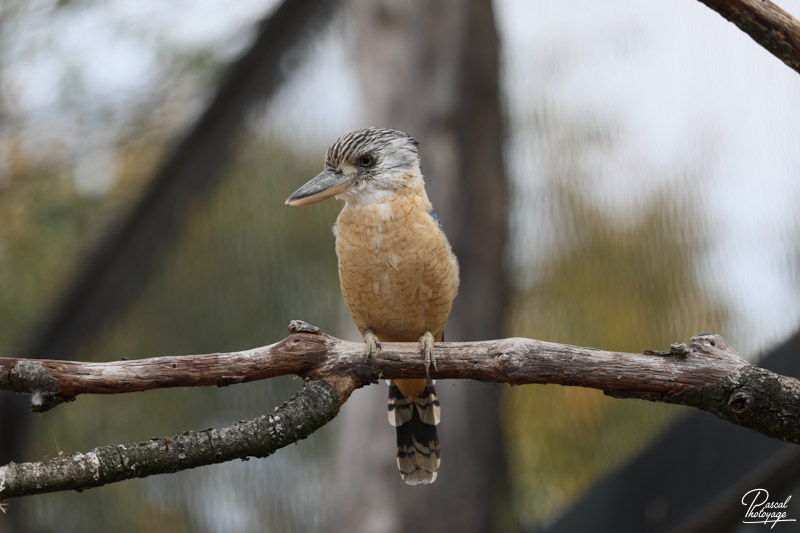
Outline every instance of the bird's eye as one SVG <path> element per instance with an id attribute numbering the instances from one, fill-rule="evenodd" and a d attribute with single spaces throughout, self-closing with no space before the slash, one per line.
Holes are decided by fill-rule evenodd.
<path id="1" fill-rule="evenodd" d="M 375 161 L 374 157 L 370 155 L 367 154 L 360 157 L 359 156 L 358 162 L 359 166 L 365 167 L 369 167 L 373 165 Z"/>

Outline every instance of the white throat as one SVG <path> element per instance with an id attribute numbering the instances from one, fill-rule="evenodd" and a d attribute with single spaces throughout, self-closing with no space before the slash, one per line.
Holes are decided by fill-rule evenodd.
<path id="1" fill-rule="evenodd" d="M 379 204 L 389 202 L 391 198 L 394 194 L 393 191 L 384 189 L 365 189 L 358 191 L 347 191 L 336 197 L 338 199 L 344 200 L 347 205 L 352 206 L 364 206 L 372 204 Z"/>

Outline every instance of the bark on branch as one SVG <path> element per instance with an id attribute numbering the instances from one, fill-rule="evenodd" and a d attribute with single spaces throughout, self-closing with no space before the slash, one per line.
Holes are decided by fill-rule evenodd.
<path id="1" fill-rule="evenodd" d="M 340 406 L 353 390 L 344 386 L 338 390 L 324 379 L 308 384 L 272 413 L 249 421 L 242 421 L 225 428 L 183 433 L 172 437 L 156 438 L 141 442 L 96 448 L 88 452 L 65 455 L 39 462 L 17 464 L 13 462 L 0 467 L 0 510 L 3 501 L 14 497 L 66 490 L 82 490 L 128 479 L 178 471 L 238 459 L 246 460 L 250 457 L 266 457 L 281 448 L 305 438 L 335 417 Z"/>
<path id="2" fill-rule="evenodd" d="M 737 26 L 759 44 L 794 70 L 800 73 L 800 22 L 778 6 L 768 0 L 699 0 Z"/>
<path id="3" fill-rule="evenodd" d="M 353 390 L 381 379 L 425 377 L 425 371 L 416 343 L 383 343 L 376 365 L 364 362 L 364 345 L 331 337 L 298 320 L 290 325 L 290 336 L 272 345 L 240 352 L 165 357 L 104 363 L 0 358 L 0 389 L 32 394 L 34 410 L 45 410 L 82 394 L 111 394 L 169 387 L 225 385 L 290 374 L 300 375 L 312 382 L 273 414 L 218 430 L 214 429 L 126 445 L 111 446 L 37 463 L 11 464 L 0 467 L 0 499 L 49 491 L 89 488 L 124 479 L 174 471 L 251 456 L 262 457 L 287 444 L 302 439 L 332 419 Z M 435 379 L 466 379 L 513 384 L 547 383 L 597 388 L 612 396 L 644 399 L 697 407 L 731 422 L 775 438 L 800 444 L 800 381 L 762 369 L 740 358 L 719 335 L 701 334 L 693 337 L 689 346 L 678 342 L 665 351 L 647 351 L 641 354 L 614 352 L 521 338 L 459 343 L 438 343 L 435 348 L 439 369 L 430 371 Z"/>

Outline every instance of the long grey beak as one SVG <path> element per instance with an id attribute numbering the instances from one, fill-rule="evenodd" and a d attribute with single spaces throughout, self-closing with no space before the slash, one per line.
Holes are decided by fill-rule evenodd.
<path id="1" fill-rule="evenodd" d="M 341 172 L 337 173 L 331 170 L 326 169 L 289 196 L 285 202 L 286 205 L 295 206 L 309 205 L 339 194 L 348 188 L 349 181 Z"/>

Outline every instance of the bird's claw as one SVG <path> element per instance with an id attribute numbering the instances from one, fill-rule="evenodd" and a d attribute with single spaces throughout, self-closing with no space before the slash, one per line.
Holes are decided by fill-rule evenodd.
<path id="1" fill-rule="evenodd" d="M 369 362 L 371 356 L 373 360 L 373 366 L 375 366 L 377 359 L 377 355 L 381 350 L 381 344 L 379 340 L 372 330 L 369 329 L 364 332 L 364 340 L 366 344 L 365 355 L 364 362 Z"/>
<path id="2" fill-rule="evenodd" d="M 434 336 L 430 331 L 426 331 L 419 340 L 421 353 L 423 357 L 425 365 L 427 378 L 430 379 L 430 367 L 432 366 L 435 371 L 438 371 L 433 350 L 434 344 Z"/>

